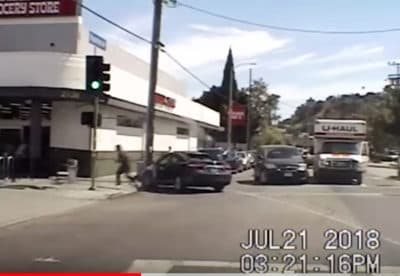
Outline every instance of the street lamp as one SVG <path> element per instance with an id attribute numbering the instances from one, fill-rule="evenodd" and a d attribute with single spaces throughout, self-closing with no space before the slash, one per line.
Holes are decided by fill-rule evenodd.
<path id="1" fill-rule="evenodd" d="M 250 63 L 241 63 L 236 65 L 230 72 L 229 94 L 228 113 L 228 122 L 227 143 L 227 149 L 229 150 L 231 149 L 232 139 L 232 122 L 231 118 L 232 114 L 233 92 L 233 69 L 240 68 L 238 67 L 247 65 L 251 67 L 249 67 L 249 93 L 251 92 L 252 76 L 252 67 L 250 66 L 255 66 L 257 64 L 253 62 L 252 63 L 248 62 Z M 249 149 L 250 131 L 249 124 L 250 120 L 248 114 L 249 116 L 249 102 L 248 100 L 247 109 L 247 127 L 246 136 L 247 146 Z"/>

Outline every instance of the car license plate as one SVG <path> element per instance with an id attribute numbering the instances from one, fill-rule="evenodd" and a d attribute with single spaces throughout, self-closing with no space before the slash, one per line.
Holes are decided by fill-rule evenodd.
<path id="1" fill-rule="evenodd" d="M 293 173 L 289 172 L 285 172 L 284 175 L 284 177 L 292 177 L 293 175 Z"/>
<path id="2" fill-rule="evenodd" d="M 214 168 L 212 169 L 210 169 L 210 173 L 218 174 L 219 172 L 219 170 Z"/>

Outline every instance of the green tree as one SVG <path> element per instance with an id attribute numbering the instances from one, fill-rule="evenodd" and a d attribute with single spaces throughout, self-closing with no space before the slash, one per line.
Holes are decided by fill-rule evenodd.
<path id="1" fill-rule="evenodd" d="M 230 87 L 231 73 L 232 75 L 232 97 L 235 101 L 238 97 L 238 87 L 235 75 L 234 59 L 233 58 L 232 50 L 230 47 L 228 54 L 225 65 L 223 73 L 223 77 L 222 82 L 220 89 L 221 94 L 223 95 L 226 100 L 227 103 L 229 98 Z"/>
<path id="2" fill-rule="evenodd" d="M 273 145 L 284 144 L 288 144 L 289 142 L 288 136 L 286 135 L 284 130 L 277 127 L 269 126 L 265 126 L 260 133 L 253 137 L 252 141 L 252 145 L 253 147 L 257 147 L 263 145 Z"/>
<path id="3" fill-rule="evenodd" d="M 387 86 L 384 93 L 374 93 L 370 92 L 364 95 L 356 94 L 349 94 L 338 96 L 329 96 L 323 101 L 316 101 L 311 98 L 297 108 L 294 114 L 289 120 L 285 120 L 288 132 L 296 136 L 305 131 L 312 135 L 314 120 L 318 118 L 335 119 L 361 119 L 367 121 L 368 129 L 368 139 L 375 149 L 379 151 L 386 147 L 395 146 L 399 144 L 397 137 L 400 135 L 399 124 L 400 126 L 400 115 L 398 111 L 400 108 L 399 93 Z"/>

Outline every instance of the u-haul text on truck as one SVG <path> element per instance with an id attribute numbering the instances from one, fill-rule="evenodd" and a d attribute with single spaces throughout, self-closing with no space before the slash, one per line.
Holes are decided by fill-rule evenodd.
<path id="1" fill-rule="evenodd" d="M 350 181 L 353 183 L 362 184 L 363 179 L 363 175 L 366 170 L 369 160 L 369 146 L 366 140 L 367 126 L 366 122 L 362 120 L 335 120 L 319 119 L 315 121 L 314 130 L 314 149 L 315 153 L 314 166 L 314 177 L 318 183 L 322 182 L 339 180 Z"/>

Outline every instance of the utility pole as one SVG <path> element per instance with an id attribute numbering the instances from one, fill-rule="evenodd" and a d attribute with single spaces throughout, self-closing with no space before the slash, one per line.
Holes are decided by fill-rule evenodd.
<path id="1" fill-rule="evenodd" d="M 159 39 L 160 39 L 161 23 L 162 8 L 163 0 L 154 0 L 153 28 L 152 33 L 151 58 L 150 66 L 149 87 L 148 101 L 146 123 L 146 133 L 145 156 L 145 166 L 151 165 L 153 161 L 153 151 L 154 135 L 155 99 L 155 95 L 157 83 L 158 68 L 159 48 L 160 44 Z"/>
<path id="2" fill-rule="evenodd" d="M 250 66 L 249 71 L 249 93 L 247 103 L 247 122 L 246 126 L 247 126 L 246 132 L 247 150 L 250 150 L 251 144 L 251 140 L 250 142 L 251 136 L 251 115 L 250 117 L 251 111 L 251 101 L 252 83 L 252 69 Z"/>
<path id="3" fill-rule="evenodd" d="M 390 74 L 389 73 L 388 78 L 392 86 L 397 89 L 400 87 L 400 63 L 398 62 L 388 62 L 388 65 L 391 66 L 396 66 L 396 74 Z"/>
<path id="4" fill-rule="evenodd" d="M 228 122 L 227 141 L 227 149 L 228 151 L 231 150 L 232 138 L 232 115 L 233 89 L 233 69 L 232 67 L 230 71 L 229 88 L 229 93 L 228 112 Z"/>

